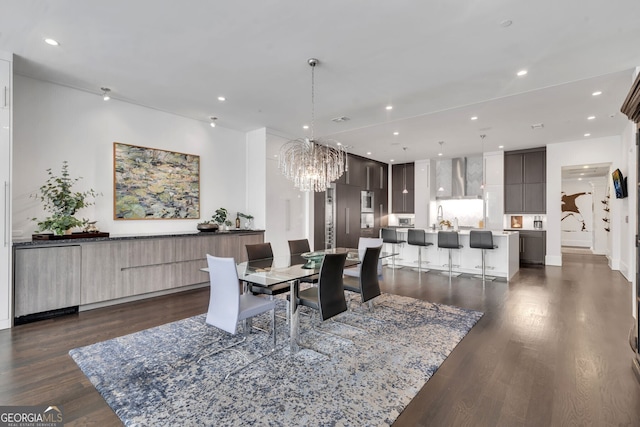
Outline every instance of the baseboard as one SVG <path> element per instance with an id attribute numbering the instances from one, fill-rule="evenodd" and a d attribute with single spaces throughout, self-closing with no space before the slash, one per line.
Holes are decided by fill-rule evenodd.
<path id="1" fill-rule="evenodd" d="M 14 325 L 21 325 L 38 321 L 45 320 L 61 316 L 78 313 L 78 306 L 73 306 L 71 307 L 63 308 L 59 309 L 51 310 L 43 312 L 30 314 L 14 318 Z"/>
<path id="2" fill-rule="evenodd" d="M 546 255 L 545 258 L 545 265 L 556 266 L 562 266 L 562 255 L 558 256 Z"/>
<path id="3" fill-rule="evenodd" d="M 591 243 L 590 241 L 578 240 L 562 240 L 561 242 L 561 246 L 579 247 L 584 248 L 591 248 Z"/>

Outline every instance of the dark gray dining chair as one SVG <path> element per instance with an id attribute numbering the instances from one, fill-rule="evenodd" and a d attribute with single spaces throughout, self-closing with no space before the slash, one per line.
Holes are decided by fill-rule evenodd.
<path id="1" fill-rule="evenodd" d="M 344 290 L 360 294 L 362 304 L 368 302 L 370 311 L 373 311 L 373 299 L 381 294 L 379 283 L 378 268 L 378 262 L 382 246 L 376 247 L 367 247 L 361 263 L 360 273 L 357 287 L 346 282 L 344 284 Z"/>
<path id="2" fill-rule="evenodd" d="M 270 242 L 266 242 L 264 243 L 245 245 L 248 261 L 248 267 L 253 268 L 270 268 L 272 264 L 273 254 L 272 248 Z M 251 286 L 250 290 L 254 295 L 258 294 L 267 295 L 273 301 L 274 296 L 286 293 L 290 291 L 290 285 L 287 283 L 282 283 L 277 285 L 266 287 L 255 285 Z M 288 322 L 288 304 L 286 304 L 286 317 L 278 316 L 287 320 Z"/>
<path id="3" fill-rule="evenodd" d="M 452 263 L 452 250 L 457 249 L 461 249 L 463 246 L 459 244 L 459 236 L 458 232 L 454 231 L 438 231 L 438 248 L 448 249 L 448 264 L 449 276 L 450 280 L 453 274 L 452 271 L 453 264 Z"/>
<path id="4" fill-rule="evenodd" d="M 493 242 L 493 233 L 488 230 L 470 230 L 470 248 L 482 249 L 482 275 L 481 275 L 483 282 L 487 280 L 486 274 L 485 275 L 486 265 L 485 257 L 486 253 L 486 250 L 491 250 L 499 248 Z M 492 277 L 488 279 L 489 281 L 496 279 Z"/>
<path id="5" fill-rule="evenodd" d="M 311 252 L 309 243 L 307 239 L 300 239 L 296 240 L 290 240 L 288 241 L 290 253 L 290 265 L 304 264 L 307 260 L 302 257 L 301 254 Z M 318 282 L 318 277 L 319 276 L 315 275 L 310 277 L 301 278 L 299 282 L 306 283 L 314 283 L 314 284 Z"/>
<path id="6" fill-rule="evenodd" d="M 318 286 L 299 291 L 296 301 L 297 304 L 311 308 L 318 311 L 320 316 L 321 322 L 327 320 L 347 310 L 347 306 L 344 292 L 343 281 L 343 271 L 347 256 L 347 252 L 339 254 L 325 254 L 320 268 Z"/>

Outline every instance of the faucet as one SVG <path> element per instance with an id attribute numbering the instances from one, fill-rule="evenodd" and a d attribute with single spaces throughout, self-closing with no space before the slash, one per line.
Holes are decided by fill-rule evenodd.
<path id="1" fill-rule="evenodd" d="M 437 225 L 440 226 L 440 223 L 443 219 L 444 218 L 443 213 L 443 209 L 442 205 L 438 205 L 437 212 Z"/>
<path id="2" fill-rule="evenodd" d="M 459 230 L 458 219 L 457 217 L 454 217 L 454 231 L 458 231 Z"/>

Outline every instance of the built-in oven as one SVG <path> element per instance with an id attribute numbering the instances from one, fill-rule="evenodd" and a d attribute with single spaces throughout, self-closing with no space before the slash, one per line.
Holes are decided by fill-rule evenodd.
<path id="1" fill-rule="evenodd" d="M 373 213 L 374 211 L 374 192 L 372 191 L 361 191 L 361 212 L 364 213 Z"/>

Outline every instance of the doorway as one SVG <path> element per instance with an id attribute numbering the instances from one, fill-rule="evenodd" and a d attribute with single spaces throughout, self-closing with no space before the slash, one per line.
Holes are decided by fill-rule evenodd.
<path id="1" fill-rule="evenodd" d="M 603 163 L 601 164 L 566 166 L 562 167 L 561 208 L 561 247 L 562 253 L 589 253 L 599 255 L 607 255 L 610 240 L 609 191 L 609 176 L 611 163 Z"/>

